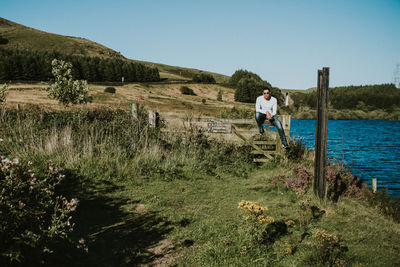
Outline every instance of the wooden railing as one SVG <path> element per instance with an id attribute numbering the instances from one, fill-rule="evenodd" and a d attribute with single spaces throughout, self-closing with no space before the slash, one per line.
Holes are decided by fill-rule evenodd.
<path id="1" fill-rule="evenodd" d="M 208 118 L 191 118 L 186 120 L 186 123 L 199 124 L 208 134 L 232 134 L 236 136 L 254 149 L 251 153 L 254 161 L 257 162 L 266 162 L 274 158 L 275 155 L 282 152 L 281 143 L 278 132 L 268 131 L 275 126 L 269 125 L 265 130 L 265 134 L 260 136 L 255 120 L 251 119 L 230 119 Z M 278 117 L 281 122 L 283 128 L 288 141 L 290 137 L 290 127 L 291 115 L 280 115 Z M 180 121 L 185 123 L 185 119 L 174 117 L 163 117 L 162 119 L 169 123 L 173 121 Z M 250 128 L 249 126 L 254 126 Z"/>
<path id="2" fill-rule="evenodd" d="M 149 110 L 149 124 L 153 127 L 158 127 L 159 121 L 160 119 L 166 122 L 167 126 L 177 123 L 180 127 L 180 129 L 172 127 L 162 130 L 165 132 L 174 132 L 183 131 L 194 125 L 204 129 L 204 131 L 210 134 L 230 134 L 236 136 L 254 149 L 251 153 L 253 156 L 255 162 L 266 162 L 274 158 L 275 155 L 282 152 L 281 143 L 278 132 L 269 131 L 275 126 L 270 125 L 266 127 L 264 135 L 260 135 L 257 125 L 254 119 L 232 119 L 210 118 L 193 117 L 187 118 L 164 116 L 160 116 L 157 112 Z M 291 115 L 277 115 L 285 132 L 288 141 L 290 137 Z M 132 105 L 132 115 L 137 109 Z"/>

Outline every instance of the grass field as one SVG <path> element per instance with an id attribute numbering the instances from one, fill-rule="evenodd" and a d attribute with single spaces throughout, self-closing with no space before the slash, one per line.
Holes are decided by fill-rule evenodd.
<path id="1" fill-rule="evenodd" d="M 121 86 L 113 86 L 116 90 L 116 94 L 104 93 L 105 85 L 89 85 L 89 94 L 93 96 L 93 101 L 86 106 L 91 107 L 106 106 L 114 108 L 130 109 L 130 105 L 135 102 L 140 98 L 140 103 L 146 106 L 150 109 L 156 110 L 162 115 L 178 116 L 182 117 L 199 116 L 216 116 L 224 109 L 229 110 L 234 107 L 238 110 L 251 110 L 253 106 L 252 104 L 239 103 L 234 101 L 234 89 L 214 84 L 188 84 L 184 83 L 180 84 L 144 83 L 134 83 Z M 7 97 L 7 107 L 15 107 L 17 103 L 21 105 L 32 104 L 37 104 L 52 109 L 59 109 L 60 106 L 56 100 L 49 99 L 45 89 L 48 84 L 44 83 L 30 84 L 18 83 L 9 85 L 9 93 Z M 183 86 L 187 86 L 195 92 L 195 96 L 182 94 L 178 89 Z M 220 90 L 222 93 L 222 101 L 217 101 L 217 95 Z"/>

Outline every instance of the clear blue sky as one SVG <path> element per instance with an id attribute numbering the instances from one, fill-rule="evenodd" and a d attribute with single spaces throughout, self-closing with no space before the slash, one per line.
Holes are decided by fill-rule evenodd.
<path id="1" fill-rule="evenodd" d="M 281 1 L 233 0 L 204 0 L 200 1 L 180 0 L 87 0 L 71 0 L 67 1 L 49 0 L 0 0 L 0 16 L 18 23 L 44 31 L 66 35 L 86 38 L 105 45 L 121 53 L 128 58 L 205 70 L 230 75 L 237 69 L 246 69 L 256 73 L 273 85 L 281 88 L 304 89 L 316 86 L 317 69 L 327 66 L 331 68 L 330 86 L 389 83 L 393 82 L 393 74 L 396 64 L 400 62 L 400 0 L 357 0 L 315 1 L 285 0 Z"/>

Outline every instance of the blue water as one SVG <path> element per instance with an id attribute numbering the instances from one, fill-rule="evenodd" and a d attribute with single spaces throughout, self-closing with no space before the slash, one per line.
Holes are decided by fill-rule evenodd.
<path id="1" fill-rule="evenodd" d="M 371 187 L 371 178 L 377 178 L 378 182 L 378 191 L 385 187 L 390 195 L 394 197 L 400 197 L 400 121 L 364 120 L 328 120 L 328 129 L 327 154 L 329 158 L 338 160 L 342 162 L 344 157 L 344 164 L 350 166 L 351 172 L 361 178 Z M 291 138 L 300 139 L 306 148 L 315 149 L 316 120 L 303 120 L 291 119 Z"/>

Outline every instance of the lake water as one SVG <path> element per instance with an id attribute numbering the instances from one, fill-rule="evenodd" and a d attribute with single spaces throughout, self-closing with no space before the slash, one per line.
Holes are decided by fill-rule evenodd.
<path id="1" fill-rule="evenodd" d="M 388 193 L 394 197 L 400 197 L 400 121 L 364 120 L 328 120 L 328 130 L 327 153 L 329 158 L 335 158 L 341 162 L 344 155 L 344 164 L 351 166 L 351 172 L 364 180 L 371 187 L 371 178 L 377 178 L 378 182 L 378 191 L 383 187 L 387 188 Z M 291 119 L 291 138 L 300 139 L 306 148 L 315 149 L 316 120 L 303 120 Z"/>

